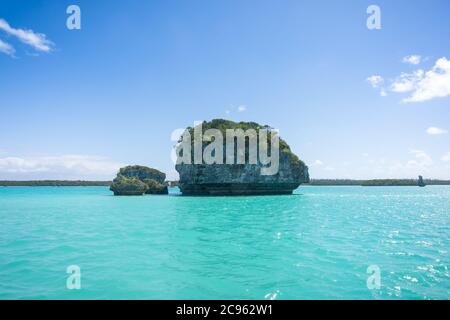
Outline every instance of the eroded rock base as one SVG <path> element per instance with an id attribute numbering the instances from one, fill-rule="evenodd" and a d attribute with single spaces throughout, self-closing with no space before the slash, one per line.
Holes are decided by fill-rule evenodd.
<path id="1" fill-rule="evenodd" d="M 300 184 L 294 183 L 273 183 L 269 184 L 247 183 L 241 183 L 233 184 L 222 183 L 218 184 L 184 184 L 179 186 L 181 191 L 185 195 L 225 196 L 228 195 L 287 195 L 292 194 L 294 190 L 298 188 Z"/>

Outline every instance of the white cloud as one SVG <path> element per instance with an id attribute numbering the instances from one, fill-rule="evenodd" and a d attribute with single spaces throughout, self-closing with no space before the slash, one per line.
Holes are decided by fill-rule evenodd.
<path id="1" fill-rule="evenodd" d="M 11 27 L 7 21 L 0 18 L 0 30 L 2 30 L 8 34 L 16 37 L 22 42 L 33 47 L 35 50 L 43 52 L 49 52 L 52 50 L 53 44 L 50 40 L 48 40 L 45 34 L 40 33 L 36 33 L 31 30 L 22 29 L 18 29 Z"/>
<path id="2" fill-rule="evenodd" d="M 369 77 L 365 80 L 368 81 L 370 83 L 373 88 L 377 88 L 384 83 L 384 79 L 381 76 L 377 75 L 373 75 Z"/>
<path id="3" fill-rule="evenodd" d="M 384 84 L 384 80 L 381 76 L 377 75 L 372 75 L 365 80 L 370 83 L 371 86 L 375 89 L 380 89 L 380 95 L 383 97 L 387 96 L 387 93 L 383 86 Z"/>
<path id="4" fill-rule="evenodd" d="M 339 178 L 362 179 L 402 179 L 404 178 L 417 179 L 418 175 L 422 175 L 426 178 L 439 179 L 450 179 L 450 151 L 440 158 L 443 161 L 434 161 L 434 158 L 424 150 L 411 150 L 404 154 L 405 158 L 403 160 L 384 157 L 375 157 L 371 153 L 371 158 L 367 158 L 359 163 L 352 160 L 349 166 L 347 161 L 332 167 L 326 165 L 320 166 L 310 165 L 310 171 L 311 177 L 316 179 L 323 178 Z"/>
<path id="5" fill-rule="evenodd" d="M 9 44 L 5 42 L 0 39 L 0 52 L 1 52 L 10 56 L 14 56 L 15 51 L 14 47 Z"/>
<path id="6" fill-rule="evenodd" d="M 391 87 L 392 91 L 400 93 L 411 92 L 411 95 L 402 101 L 405 102 L 421 102 L 431 100 L 440 97 L 445 97 L 450 95 L 450 61 L 444 57 L 439 59 L 438 59 L 432 69 L 428 71 L 418 70 L 408 74 L 404 73 L 394 81 Z"/>
<path id="7" fill-rule="evenodd" d="M 63 155 L 61 156 L 25 157 L 10 157 L 0 158 L 0 178 L 3 179 L 112 179 L 118 170 L 123 164 L 111 160 L 103 157 L 80 155 Z"/>
<path id="8" fill-rule="evenodd" d="M 416 87 L 418 82 L 422 79 L 423 79 L 424 75 L 425 72 L 420 69 L 411 73 L 403 73 L 392 83 L 391 87 L 391 91 L 399 93 L 403 93 L 408 92 L 415 90 Z"/>
<path id="9" fill-rule="evenodd" d="M 443 156 L 442 156 L 441 160 L 444 162 L 450 162 L 450 152 L 448 152 Z"/>
<path id="10" fill-rule="evenodd" d="M 233 113 L 242 113 L 246 111 L 247 110 L 247 106 L 242 104 L 237 106 L 236 105 L 232 105 L 230 104 L 228 108 L 225 111 L 226 114 L 229 115 Z"/>
<path id="11" fill-rule="evenodd" d="M 397 178 L 416 178 L 419 174 L 429 178 L 437 178 L 446 179 L 450 177 L 448 171 L 440 165 L 434 163 L 432 157 L 423 150 L 410 150 L 409 153 L 411 157 L 409 160 L 402 161 L 396 160 L 383 159 L 375 161 L 364 171 L 372 171 L 372 175 L 370 178 L 374 179 L 379 178 L 388 178 L 392 179 Z"/>
<path id="12" fill-rule="evenodd" d="M 313 164 L 311 165 L 316 166 L 322 166 L 323 164 L 324 163 L 320 160 L 315 160 Z"/>
<path id="13" fill-rule="evenodd" d="M 423 168 L 431 166 L 433 164 L 433 160 L 432 159 L 427 153 L 422 150 L 411 150 L 410 153 L 414 155 L 415 159 L 411 160 L 408 161 L 406 165 L 408 167 L 423 167 Z"/>
<path id="14" fill-rule="evenodd" d="M 426 131 L 427 134 L 432 135 L 437 135 L 446 134 L 448 131 L 444 129 L 436 127 L 429 127 Z"/>
<path id="15" fill-rule="evenodd" d="M 237 110 L 239 111 L 237 112 L 243 112 L 247 110 L 247 107 L 244 105 L 239 105 Z"/>
<path id="16" fill-rule="evenodd" d="M 417 65 L 421 63 L 421 56 L 419 55 L 411 55 L 403 58 L 403 63 L 409 63 L 407 64 Z"/>

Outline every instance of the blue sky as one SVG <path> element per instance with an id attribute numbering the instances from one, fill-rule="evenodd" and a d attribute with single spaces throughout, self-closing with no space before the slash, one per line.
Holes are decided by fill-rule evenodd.
<path id="1" fill-rule="evenodd" d="M 176 177 L 170 155 L 174 142 L 169 139 L 173 130 L 191 125 L 196 121 L 217 118 L 254 121 L 278 128 L 282 136 L 308 165 L 312 178 L 391 178 L 414 177 L 422 173 L 425 177 L 450 179 L 450 41 L 450 2 L 443 0 L 413 1 L 260 1 L 63 1 L 1 0 L 0 5 L 0 146 L 0 179 L 111 179 L 119 165 L 136 163 L 156 167 L 166 172 L 170 178 Z M 66 9 L 71 3 L 81 7 L 82 30 L 68 30 Z M 367 6 L 377 4 L 381 10 L 381 30 L 369 30 L 366 26 Z"/>

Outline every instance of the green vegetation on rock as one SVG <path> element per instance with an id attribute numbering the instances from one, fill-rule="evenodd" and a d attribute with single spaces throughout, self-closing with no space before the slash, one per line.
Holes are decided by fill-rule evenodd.
<path id="1" fill-rule="evenodd" d="M 144 179 L 143 182 L 147 185 L 148 189 L 147 188 L 146 194 L 168 194 L 168 186 L 165 184 L 159 183 L 158 181 L 151 179 Z"/>
<path id="2" fill-rule="evenodd" d="M 216 129 L 222 132 L 224 147 L 226 143 L 226 130 L 230 129 L 233 130 L 241 129 L 244 131 L 251 129 L 258 130 L 268 130 L 267 139 L 268 145 L 270 150 L 271 140 L 271 133 L 273 132 L 273 128 L 267 125 L 261 125 L 255 122 L 235 122 L 230 120 L 220 119 L 214 119 L 210 121 L 202 121 L 202 134 L 205 134 L 205 131 L 212 129 Z M 288 154 L 292 162 L 300 166 L 305 166 L 304 162 L 299 159 L 291 150 L 289 145 L 280 136 L 279 143 L 279 149 L 280 153 Z M 188 130 L 192 140 L 192 146 L 194 143 L 194 127 L 189 127 L 185 129 Z M 208 143 L 204 143 L 205 146 Z M 246 154 L 249 152 L 246 150 Z M 192 155 L 193 157 L 193 150 Z"/>
<path id="3" fill-rule="evenodd" d="M 109 189 L 114 192 L 114 195 L 142 195 L 148 190 L 148 186 L 142 181 L 135 177 L 126 177 L 119 174 L 113 181 Z"/>
<path id="4" fill-rule="evenodd" d="M 283 139 L 279 138 L 279 154 L 276 172 L 269 175 L 261 174 L 262 168 L 266 166 L 261 163 L 261 159 L 256 163 L 250 163 L 250 148 L 249 144 L 250 136 L 256 133 L 256 139 L 261 139 L 260 130 L 267 130 L 267 154 L 271 157 L 272 148 L 271 144 L 272 134 L 276 131 L 271 127 L 253 122 L 237 122 L 221 119 L 214 119 L 208 122 L 204 121 L 201 125 L 203 138 L 205 138 L 206 130 L 215 129 L 220 132 L 223 140 L 223 163 L 208 164 L 204 162 L 197 164 L 193 161 L 189 163 L 180 163 L 175 166 L 180 176 L 179 187 L 184 195 L 220 195 L 289 194 L 301 184 L 309 181 L 308 167 L 291 150 L 288 144 Z M 245 159 L 244 163 L 227 163 L 227 130 L 243 130 L 245 137 L 245 141 L 239 140 L 246 145 L 244 152 Z M 196 147 L 194 143 L 196 130 L 200 129 L 200 125 L 194 128 L 190 126 L 185 130 L 189 131 L 191 147 L 191 159 L 194 160 L 194 154 Z M 210 139 L 203 139 L 202 146 L 203 151 L 211 144 Z M 260 147 L 266 148 L 259 140 L 255 151 L 260 156 Z M 236 141 L 231 141 L 234 145 L 234 156 L 236 160 L 238 149 L 236 145 Z M 182 148 L 183 136 L 179 141 Z M 251 129 L 256 132 L 245 132 Z"/>
<path id="5" fill-rule="evenodd" d="M 152 168 L 136 165 L 128 166 L 120 169 L 118 174 L 111 185 L 110 190 L 114 192 L 115 195 L 132 195 L 153 194 L 168 194 L 167 184 L 165 182 L 166 175 L 160 171 Z"/>
<path id="6" fill-rule="evenodd" d="M 160 183 L 164 183 L 166 177 L 165 173 L 162 172 L 156 169 L 138 165 L 134 165 L 132 166 L 127 166 L 120 169 L 119 174 L 126 177 L 136 177 L 140 179 L 141 180 L 148 179 L 152 179 Z"/>

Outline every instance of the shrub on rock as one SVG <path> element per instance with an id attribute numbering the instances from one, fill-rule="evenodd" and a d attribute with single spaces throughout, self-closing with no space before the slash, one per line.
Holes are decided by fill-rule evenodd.
<path id="1" fill-rule="evenodd" d="M 110 190 L 114 192 L 115 195 L 134 195 L 153 194 L 168 194 L 168 188 L 165 182 L 166 175 L 160 171 L 152 168 L 136 165 L 128 166 L 120 169 L 118 175 L 111 185 Z"/>
<path id="2" fill-rule="evenodd" d="M 138 165 L 134 165 L 132 166 L 128 166 L 120 169 L 119 174 L 126 177 L 135 177 L 143 181 L 146 179 L 151 179 L 161 184 L 163 184 L 166 178 L 166 174 L 156 169 Z"/>
<path id="3" fill-rule="evenodd" d="M 148 189 L 147 188 L 146 194 L 168 194 L 168 189 L 167 185 L 158 182 L 158 181 L 151 179 L 144 179 L 143 182 L 147 185 Z"/>
<path id="4" fill-rule="evenodd" d="M 148 190 L 148 186 L 142 181 L 135 177 L 126 177 L 119 174 L 113 181 L 109 189 L 114 192 L 114 195 L 142 195 Z"/>

